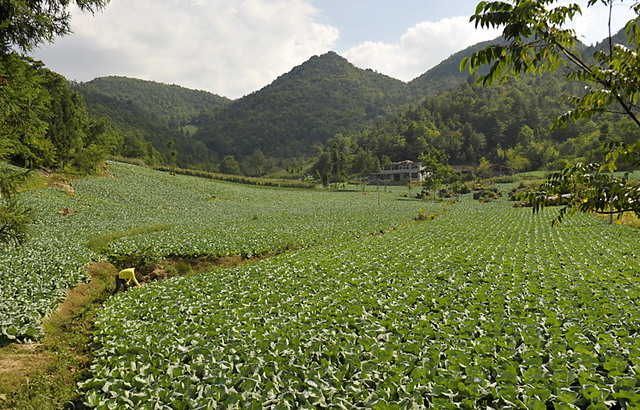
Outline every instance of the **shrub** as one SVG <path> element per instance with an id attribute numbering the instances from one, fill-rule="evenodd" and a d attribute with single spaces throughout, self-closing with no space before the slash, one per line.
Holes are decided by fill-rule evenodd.
<path id="1" fill-rule="evenodd" d="M 466 194 L 470 192 L 473 186 L 473 182 L 469 181 L 464 183 L 458 182 L 456 182 L 450 185 L 450 189 L 453 193 L 458 194 Z"/>
<path id="2" fill-rule="evenodd" d="M 502 196 L 499 190 L 495 188 L 490 188 L 492 189 L 483 189 L 473 194 L 473 199 L 478 200 L 481 202 L 488 202 L 499 198 Z"/>

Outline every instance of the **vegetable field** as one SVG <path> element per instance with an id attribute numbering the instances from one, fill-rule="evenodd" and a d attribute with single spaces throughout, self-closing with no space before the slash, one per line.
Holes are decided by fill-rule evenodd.
<path id="1" fill-rule="evenodd" d="M 33 240 L 24 248 L 3 248 L 0 254 L 0 343 L 12 340 L 29 341 L 41 337 L 40 321 L 64 298 L 67 289 L 86 279 L 85 265 L 92 260 L 100 260 L 109 256 L 116 259 L 132 254 L 142 253 L 157 256 L 218 256 L 239 255 L 249 256 L 322 243 L 336 242 L 396 228 L 410 222 L 420 208 L 438 209 L 439 204 L 429 206 L 417 201 L 400 199 L 396 193 L 383 194 L 378 207 L 376 196 L 353 192 L 337 193 L 248 187 L 192 177 L 172 175 L 124 164 L 110 163 L 112 177 L 88 178 L 74 182 L 72 193 L 56 188 L 22 194 L 23 198 L 37 211 L 32 233 Z M 92 238 L 113 235 L 113 240 L 106 243 L 102 249 L 90 249 L 89 243 Z"/>
<path id="2" fill-rule="evenodd" d="M 577 409 L 640 408 L 640 231 L 606 224 L 597 218 L 580 215 L 559 227 L 551 228 L 552 211 L 534 215 L 529 210 L 512 208 L 506 200 L 483 205 L 465 198 L 436 219 L 381 236 L 363 237 L 308 248 L 231 270 L 220 270 L 154 284 L 110 298 L 96 324 L 96 355 L 91 378 L 82 384 L 88 405 L 98 408 L 314 408 L 486 408 Z M 169 250 L 173 245 L 158 239 L 158 248 Z M 130 246 L 119 242 L 113 249 Z"/>

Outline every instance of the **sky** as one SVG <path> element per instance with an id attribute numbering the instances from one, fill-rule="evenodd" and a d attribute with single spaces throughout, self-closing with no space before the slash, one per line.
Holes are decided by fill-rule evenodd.
<path id="1" fill-rule="evenodd" d="M 474 44 L 500 36 L 498 31 L 476 30 L 469 20 L 479 0 L 128 0 L 112 0 L 104 10 L 95 14 L 83 13 L 72 6 L 72 34 L 55 39 L 55 43 L 42 45 L 31 54 L 70 80 L 85 82 L 101 76 L 118 75 L 179 85 L 189 88 L 203 90 L 234 99 L 258 90 L 313 56 L 333 50 L 360 68 L 368 68 L 404 81 L 416 78 L 454 53 Z M 595 44 L 607 35 L 606 9 L 582 8 L 587 10 L 575 24 L 575 29 L 585 44 Z M 619 5 L 614 11 L 613 29 L 617 32 L 632 15 L 627 6 Z"/>

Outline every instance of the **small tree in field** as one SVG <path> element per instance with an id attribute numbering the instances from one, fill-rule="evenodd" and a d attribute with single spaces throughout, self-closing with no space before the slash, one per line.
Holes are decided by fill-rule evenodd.
<path id="1" fill-rule="evenodd" d="M 637 16 L 627 22 L 625 29 L 628 45 L 614 44 L 610 26 L 605 49 L 596 51 L 592 56 L 583 56 L 579 53 L 576 32 L 566 26 L 582 11 L 578 4 L 566 4 L 557 0 L 505 0 L 501 1 L 480 1 L 471 19 L 477 26 L 503 28 L 504 43 L 488 46 L 461 61 L 461 70 L 468 66 L 471 72 L 488 64 L 489 72 L 479 77 L 479 81 L 488 86 L 495 80 L 502 80 L 525 73 L 536 73 L 553 70 L 561 66 L 569 67 L 568 78 L 586 83 L 586 93 L 573 97 L 574 108 L 557 119 L 555 126 L 563 126 L 569 121 L 589 120 L 599 113 L 615 112 L 629 118 L 640 128 L 639 106 L 640 84 L 637 77 L 640 70 L 640 1 L 625 2 L 621 0 L 587 0 L 587 8 L 600 4 L 608 6 L 610 22 L 614 6 L 629 6 Z M 640 142 L 632 143 L 606 142 L 600 147 L 605 153 L 605 163 L 576 164 L 550 175 L 539 191 L 529 196 L 535 212 L 549 204 L 549 199 L 565 191 L 571 192 L 567 203 L 553 223 L 560 222 L 569 213 L 581 210 L 614 215 L 630 210 L 640 217 L 640 183 L 631 181 L 628 176 L 616 177 L 613 173 L 621 163 L 631 167 L 640 167 Z"/>
<path id="2" fill-rule="evenodd" d="M 478 174 L 481 178 L 486 178 L 484 179 L 490 178 L 493 172 L 493 164 L 483 156 L 480 160 L 478 166 L 476 170 Z"/>
<path id="3" fill-rule="evenodd" d="M 437 191 L 448 178 L 453 174 L 453 169 L 448 164 L 449 157 L 446 153 L 431 147 L 419 157 L 421 164 L 424 168 L 423 172 L 425 176 L 423 184 L 424 189 L 432 191 L 434 198 Z"/>
<path id="4" fill-rule="evenodd" d="M 225 156 L 220 164 L 220 172 L 224 174 L 240 175 L 242 174 L 239 165 L 237 161 L 233 155 Z"/>
<path id="5" fill-rule="evenodd" d="M 176 149 L 173 147 L 175 147 L 175 143 L 172 139 L 167 142 L 167 148 L 169 155 L 169 161 L 172 175 L 175 175 L 177 166 L 177 157 L 178 153 Z"/>

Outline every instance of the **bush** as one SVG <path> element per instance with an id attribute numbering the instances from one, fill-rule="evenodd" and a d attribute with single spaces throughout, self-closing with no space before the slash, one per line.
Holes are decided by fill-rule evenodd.
<path id="1" fill-rule="evenodd" d="M 458 194 L 467 194 L 471 191 L 473 186 L 473 182 L 469 181 L 464 183 L 458 182 L 451 184 L 450 189 L 453 193 Z"/>
<path id="2" fill-rule="evenodd" d="M 435 218 L 440 215 L 436 212 L 437 213 L 430 213 L 428 214 L 426 210 L 421 208 L 422 209 L 418 209 L 418 215 L 414 220 L 419 222 L 424 221 L 429 221 L 435 219 Z"/>
<path id="3" fill-rule="evenodd" d="M 125 255 L 114 253 L 110 253 L 107 260 L 119 269 L 134 267 L 143 274 L 147 274 L 153 271 L 160 264 L 161 260 L 160 256 L 154 255 L 148 248 L 144 248 L 133 254 Z"/>
<path id="4" fill-rule="evenodd" d="M 500 198 L 502 195 L 499 190 L 495 188 L 490 188 L 492 189 L 483 189 L 473 194 L 473 199 L 478 200 L 481 202 L 487 202 Z"/>
<path id="5" fill-rule="evenodd" d="M 442 198 L 451 198 L 453 195 L 452 191 L 446 188 L 443 188 L 439 190 L 438 196 Z"/>

